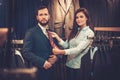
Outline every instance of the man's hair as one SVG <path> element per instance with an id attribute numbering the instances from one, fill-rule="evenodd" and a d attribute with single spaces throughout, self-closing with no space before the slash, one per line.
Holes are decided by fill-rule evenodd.
<path id="1" fill-rule="evenodd" d="M 39 6 L 36 12 L 36 15 L 38 15 L 38 11 L 43 9 L 47 8 L 49 13 L 50 13 L 48 7 L 43 5 L 41 6 Z"/>

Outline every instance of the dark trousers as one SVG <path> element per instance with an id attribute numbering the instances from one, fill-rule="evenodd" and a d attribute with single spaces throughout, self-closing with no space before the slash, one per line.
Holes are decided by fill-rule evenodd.
<path id="1" fill-rule="evenodd" d="M 75 69 L 67 67 L 66 68 L 67 76 L 67 80 L 81 80 L 80 77 L 81 79 L 80 74 L 81 76 L 80 72 L 80 69 Z"/>
<path id="2" fill-rule="evenodd" d="M 48 69 L 47 70 L 42 68 L 43 69 L 39 68 L 36 74 L 36 76 L 37 80 L 54 80 L 53 73 L 53 69 L 52 68 Z"/>

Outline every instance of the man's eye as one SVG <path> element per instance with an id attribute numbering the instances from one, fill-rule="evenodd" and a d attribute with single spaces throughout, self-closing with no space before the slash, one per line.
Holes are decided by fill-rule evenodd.
<path id="1" fill-rule="evenodd" d="M 38 15 L 40 16 L 44 15 L 42 14 Z"/>

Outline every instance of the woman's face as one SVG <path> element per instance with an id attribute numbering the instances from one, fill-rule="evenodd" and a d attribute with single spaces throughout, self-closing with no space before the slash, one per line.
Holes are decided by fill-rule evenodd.
<path id="1" fill-rule="evenodd" d="M 80 12 L 76 14 L 76 21 L 77 25 L 81 27 L 85 27 L 86 26 L 87 18 L 83 12 Z"/>

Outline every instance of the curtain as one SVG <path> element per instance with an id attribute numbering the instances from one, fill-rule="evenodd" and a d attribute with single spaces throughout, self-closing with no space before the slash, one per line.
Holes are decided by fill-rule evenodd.
<path id="1" fill-rule="evenodd" d="M 0 28 L 7 27 L 8 23 L 8 0 L 0 0 Z"/>
<path id="2" fill-rule="evenodd" d="M 82 8 L 83 7 L 87 8 L 90 13 L 90 15 L 92 20 L 93 26 L 101 26 L 105 27 L 105 26 L 109 27 L 112 26 L 110 27 L 115 26 L 120 26 L 120 21 L 119 23 L 120 19 L 120 14 L 119 16 L 120 12 L 120 9 L 119 11 L 120 6 L 119 3 L 120 5 L 120 0 L 80 0 L 80 4 Z"/>
<path id="3" fill-rule="evenodd" d="M 35 26 L 36 22 L 36 17 L 35 16 L 37 8 L 41 5 L 47 5 L 48 4 L 47 0 L 15 0 L 14 5 L 15 5 L 14 18 L 14 30 L 16 35 L 14 37 L 17 39 L 23 39 L 26 31 L 30 28 Z"/>
<path id="4" fill-rule="evenodd" d="M 87 8 L 90 13 L 91 19 L 94 27 L 95 26 L 120 26 L 120 9 L 119 11 L 120 6 L 119 3 L 120 5 L 120 0 L 80 0 L 80 6 L 83 7 Z M 29 28 L 34 27 L 35 23 L 36 25 L 35 14 L 36 10 L 38 6 L 43 5 L 48 5 L 49 3 L 49 1 L 47 0 L 35 0 L 37 1 L 33 0 L 14 0 L 14 11 L 12 15 L 13 15 L 13 22 L 14 32 L 16 39 L 23 39 L 25 34 L 25 33 Z M 7 27 L 8 23 L 8 9 L 9 5 L 8 4 L 8 0 L 0 0 L 0 27 Z"/>
<path id="5" fill-rule="evenodd" d="M 35 11 L 38 6 L 39 6 L 40 2 L 39 0 L 36 1 L 32 0 L 15 0 L 14 6 L 15 4 L 14 18 L 14 33 L 15 33 L 14 37 L 17 39 L 23 39 L 24 37 L 25 32 L 30 28 L 34 26 L 36 22 L 35 19 Z"/>

